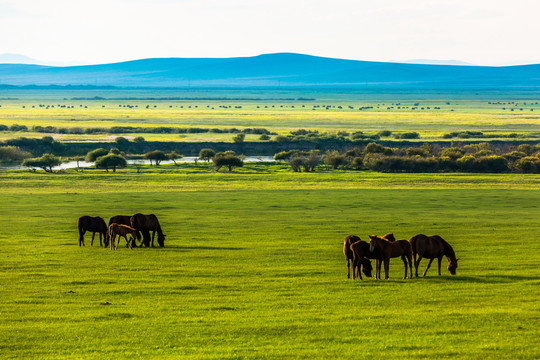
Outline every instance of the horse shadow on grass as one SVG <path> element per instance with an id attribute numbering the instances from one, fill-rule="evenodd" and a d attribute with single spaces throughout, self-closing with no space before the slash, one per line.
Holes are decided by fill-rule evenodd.
<path id="1" fill-rule="evenodd" d="M 509 283 L 527 281 L 540 281 L 540 276 L 529 276 L 507 275 L 509 276 L 501 275 L 479 275 L 477 276 L 458 276 L 433 277 L 429 278 L 430 281 L 441 282 L 448 282 L 450 281 L 460 283 L 460 282 L 465 283 L 494 284 Z"/>
<path id="2" fill-rule="evenodd" d="M 203 250 L 207 250 L 212 251 L 210 250 L 223 251 L 238 251 L 245 250 L 245 248 L 239 247 L 223 247 L 215 246 L 217 247 L 209 246 L 181 246 L 175 245 L 171 246 L 165 245 L 167 246 L 162 249 L 164 251 L 179 252 L 198 251 Z"/>

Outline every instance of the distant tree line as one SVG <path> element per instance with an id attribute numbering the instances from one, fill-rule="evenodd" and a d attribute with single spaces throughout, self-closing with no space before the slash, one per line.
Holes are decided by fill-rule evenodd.
<path id="1" fill-rule="evenodd" d="M 426 143 L 419 147 L 399 148 L 391 148 L 375 143 L 370 143 L 364 147 L 355 147 L 345 151 L 328 150 L 322 156 L 318 150 L 307 151 L 293 150 L 276 153 L 273 159 L 288 162 L 292 171 L 312 171 L 321 162 L 328 167 L 334 169 L 342 168 L 367 169 L 382 172 L 475 172 L 498 173 L 510 171 L 524 173 L 540 173 L 540 145 L 523 144 L 512 147 L 504 151 L 499 148 L 493 147 L 488 143 L 484 143 L 443 148 Z"/>

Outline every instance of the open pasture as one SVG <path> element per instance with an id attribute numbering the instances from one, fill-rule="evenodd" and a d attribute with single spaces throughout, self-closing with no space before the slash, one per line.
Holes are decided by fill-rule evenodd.
<path id="1" fill-rule="evenodd" d="M 182 127 L 226 128 L 264 127 L 275 133 L 286 133 L 293 129 L 306 128 L 322 131 L 335 132 L 343 130 L 375 133 L 382 130 L 419 132 L 423 140 L 440 139 L 444 133 L 467 130 L 500 135 L 515 133 L 525 138 L 538 136 L 540 129 L 540 95 L 537 91 L 511 93 L 458 91 L 452 93 L 441 91 L 432 93 L 391 91 L 386 94 L 369 90 L 360 92 L 331 90 L 322 91 L 264 90 L 214 90 L 204 89 L 182 90 L 56 90 L 12 90 L 0 90 L 0 124 L 7 125 L 74 127 L 101 127 L 124 126 L 151 127 L 163 126 Z M 172 141 L 233 141 L 230 134 L 165 134 L 128 134 L 132 136 L 142 135 L 149 140 Z M 57 139 L 62 141 L 101 140 L 111 140 L 109 135 L 76 135 L 56 134 Z M 0 133 L 1 138 L 26 136 L 26 133 Z M 259 136 L 250 136 L 246 141 L 255 141 Z M 36 133 L 32 136 L 44 136 Z"/>
<path id="2" fill-rule="evenodd" d="M 540 230 L 539 175 L 381 174 L 368 172 L 298 173 L 282 172 L 277 164 L 271 174 L 247 164 L 242 170 L 231 174 L 211 172 L 191 166 L 174 171 L 145 167 L 140 175 L 129 168 L 114 174 L 93 171 L 52 174 L 1 171 L 0 292 L 0 350 L 2 358 L 154 358 L 219 359 L 302 358 L 537 359 L 539 355 L 540 242 L 536 241 Z M 418 233 L 439 234 L 453 246 L 460 261 L 456 277 L 444 270 L 439 278 L 433 265 L 427 277 L 401 281 L 403 267 L 399 258 L 390 260 L 390 280 L 347 281 L 342 245 L 345 235 L 356 234 L 366 241 L 369 235 L 391 232 L 404 239 Z M 127 249 L 123 245 L 117 251 L 78 245 L 77 218 L 82 215 L 109 216 L 139 212 L 157 214 L 167 238 L 164 248 Z"/>

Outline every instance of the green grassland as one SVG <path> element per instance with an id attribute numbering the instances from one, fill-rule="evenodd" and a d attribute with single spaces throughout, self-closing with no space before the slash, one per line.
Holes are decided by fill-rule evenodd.
<path id="1" fill-rule="evenodd" d="M 331 132 L 343 130 L 373 133 L 383 130 L 419 132 L 423 140 L 438 139 L 446 132 L 469 130 L 504 136 L 510 133 L 520 134 L 524 139 L 537 138 L 540 132 L 540 92 L 442 92 L 427 93 L 423 92 L 336 91 L 252 90 L 166 90 L 47 90 L 0 90 L 0 124 L 9 125 L 16 124 L 29 126 L 89 127 L 134 126 L 149 127 L 164 126 L 181 127 L 228 128 L 263 127 L 280 134 L 286 133 L 293 129 L 305 128 Z M 158 135 L 130 134 L 131 137 L 142 135 L 152 141 L 232 141 L 231 134 L 206 134 Z M 66 141 L 92 140 L 97 141 L 110 140 L 110 135 L 68 135 L 56 134 L 57 140 Z M 24 133 L 3 133 L 2 138 L 27 135 Z M 253 136 L 246 141 L 254 141 L 259 137 Z M 97 96 L 99 100 L 89 100 Z"/>
<path id="2" fill-rule="evenodd" d="M 0 170 L 1 219 L 0 247 L 0 358 L 69 358 L 100 359 L 104 358 L 215 359 L 371 358 L 534 359 L 539 357 L 540 244 L 537 238 L 540 228 L 540 175 L 413 174 L 388 174 L 346 171 L 307 173 L 291 173 L 281 164 L 249 164 L 234 173 L 214 172 L 207 163 L 143 167 L 141 174 L 129 167 L 114 174 L 96 170 L 50 174 Z M 365 241 L 370 233 L 382 234 L 392 230 L 398 238 L 408 238 L 417 233 L 439 234 L 452 244 L 460 260 L 456 277 L 445 270 L 440 278 L 433 266 L 427 277 L 402 280 L 403 268 L 400 259 L 392 259 L 390 280 L 347 280 L 341 241 L 348 234 L 359 234 Z M 139 212 L 157 214 L 167 237 L 166 247 L 108 250 L 95 245 L 78 247 L 76 221 L 80 215 L 109 216 Z"/>

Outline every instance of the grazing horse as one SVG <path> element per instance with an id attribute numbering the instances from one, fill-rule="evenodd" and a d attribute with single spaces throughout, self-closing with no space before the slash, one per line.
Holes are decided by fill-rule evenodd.
<path id="1" fill-rule="evenodd" d="M 366 243 L 361 241 L 359 237 L 355 235 L 349 235 L 344 239 L 344 243 L 343 252 L 346 258 L 347 262 L 347 278 L 350 278 L 350 264 L 352 261 L 353 273 L 353 280 L 357 275 L 362 279 L 360 272 L 360 267 L 362 267 L 362 270 L 367 277 L 371 277 L 372 266 L 370 261 L 362 256 L 357 255 L 356 258 L 354 252 L 353 245 L 359 242 Z"/>
<path id="2" fill-rule="evenodd" d="M 143 242 L 146 247 L 150 246 L 150 231 L 152 231 L 152 248 L 154 245 L 154 238 L 157 231 L 158 236 L 157 240 L 160 247 L 164 247 L 165 236 L 163 233 L 158 220 L 154 214 L 146 215 L 141 214 L 137 213 L 130 218 L 130 222 L 132 227 L 137 230 L 137 236 L 140 230 L 143 234 Z M 139 238 L 139 236 L 136 237 Z"/>
<path id="3" fill-rule="evenodd" d="M 370 258 L 373 258 L 369 250 L 369 245 L 366 241 L 359 240 L 350 245 L 350 249 L 353 254 L 353 260 L 352 264 L 353 270 L 353 278 L 354 280 L 357 273 L 361 281 L 362 277 L 360 270 L 362 267 L 362 272 L 368 277 L 372 277 L 372 271 L 373 269 L 371 263 Z"/>
<path id="4" fill-rule="evenodd" d="M 346 258 L 347 262 L 347 278 L 350 278 L 350 264 L 352 261 L 353 267 L 353 280 L 355 277 L 355 269 L 359 271 L 357 271 L 358 276 L 362 279 L 360 273 L 360 265 L 363 265 L 364 273 L 366 276 L 371 277 L 371 268 L 372 270 L 371 262 L 368 260 L 369 264 L 365 261 L 355 263 L 354 251 L 351 247 L 351 245 L 361 240 L 358 236 L 354 235 L 349 235 L 344 239 L 343 252 Z M 372 252 L 367 251 L 363 251 L 356 257 L 358 260 L 362 260 L 362 256 L 368 259 L 377 259 L 376 260 L 378 264 L 382 259 L 381 255 L 378 251 Z M 389 241 L 395 241 L 394 233 L 388 233 L 383 236 L 383 238 Z M 369 267 L 369 276 L 366 272 Z M 362 242 L 368 245 L 370 245 L 366 242 Z M 360 244 L 358 248 L 360 250 Z"/>
<path id="5" fill-rule="evenodd" d="M 100 217 L 83 216 L 78 219 L 79 241 L 79 246 L 84 246 L 84 235 L 86 231 L 92 232 L 92 236 L 91 245 L 93 246 L 94 237 L 96 232 L 99 233 L 100 245 L 103 246 L 102 241 L 102 235 L 105 242 L 106 240 L 107 226 L 104 220 Z"/>
<path id="6" fill-rule="evenodd" d="M 452 275 L 456 275 L 456 270 L 458 266 L 457 262 L 458 260 L 452 247 L 443 239 L 439 235 L 429 236 L 419 234 L 412 237 L 409 241 L 412 247 L 415 269 L 415 274 L 418 278 L 418 270 L 419 264 L 422 258 L 428 258 L 429 262 L 424 272 L 423 276 L 425 276 L 433 261 L 436 257 L 438 260 L 438 274 L 441 275 L 441 263 L 443 256 L 446 256 L 448 260 L 448 266 L 447 268 Z"/>
<path id="7" fill-rule="evenodd" d="M 122 215 L 117 215 L 110 218 L 108 225 L 109 226 L 114 223 L 130 226 L 131 225 L 130 220 L 130 216 Z M 108 238 L 108 233 L 107 231 L 107 236 L 105 240 L 105 248 L 106 246 L 107 248 L 109 239 Z M 133 247 L 137 247 L 136 246 L 135 242 L 132 243 Z"/>
<path id="8" fill-rule="evenodd" d="M 131 243 L 135 241 L 137 233 L 136 230 L 126 225 L 113 223 L 108 227 L 108 233 L 110 242 L 110 246 L 111 250 L 116 250 L 120 241 L 120 237 L 124 237 L 129 248 L 132 249 Z M 132 241 L 128 240 L 127 235 L 131 235 Z M 115 246 L 115 239 L 118 234 L 118 241 Z"/>
<path id="9" fill-rule="evenodd" d="M 410 270 L 410 274 L 409 278 L 412 278 L 412 251 L 411 244 L 406 240 L 398 240 L 394 242 L 391 242 L 375 235 L 370 235 L 370 251 L 372 252 L 376 250 L 380 251 L 383 259 L 385 271 L 385 279 L 389 279 L 389 266 L 390 258 L 397 257 L 401 257 L 404 264 L 405 271 L 403 280 L 407 278 L 407 260 Z M 376 270 L 376 278 L 380 280 L 380 263 L 379 263 Z"/>

